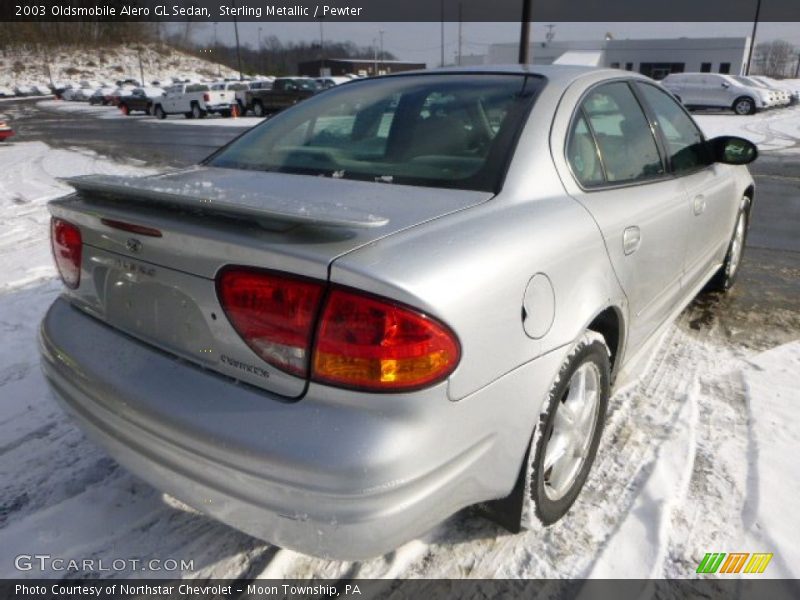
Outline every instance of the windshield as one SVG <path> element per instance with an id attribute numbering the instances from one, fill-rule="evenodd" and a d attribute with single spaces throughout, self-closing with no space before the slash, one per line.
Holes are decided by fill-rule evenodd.
<path id="1" fill-rule="evenodd" d="M 346 84 L 306 100 L 250 131 L 210 158 L 207 164 L 218 167 L 283 172 L 397 183 L 492 191 L 498 186 L 518 132 L 521 128 L 534 94 L 542 85 L 542 78 L 517 75 L 496 75 L 445 74 L 389 77 Z"/>
<path id="2" fill-rule="evenodd" d="M 764 88 L 768 87 L 763 84 L 755 80 L 740 76 L 730 76 L 735 80 L 740 83 L 750 87 Z"/>

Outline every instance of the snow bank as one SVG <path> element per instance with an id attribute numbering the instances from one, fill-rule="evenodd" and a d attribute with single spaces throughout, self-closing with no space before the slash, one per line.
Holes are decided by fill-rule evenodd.
<path id="1" fill-rule="evenodd" d="M 707 137 L 711 138 L 722 135 L 730 135 L 739 136 L 749 140 L 756 144 L 760 151 L 775 153 L 800 153 L 800 104 L 795 106 L 761 112 L 754 115 L 743 116 L 732 114 L 714 114 L 694 113 L 694 118 Z"/>

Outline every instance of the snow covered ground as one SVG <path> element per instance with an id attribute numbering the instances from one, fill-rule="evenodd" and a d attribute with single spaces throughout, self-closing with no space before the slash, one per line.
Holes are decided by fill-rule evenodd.
<path id="1" fill-rule="evenodd" d="M 37 102 L 37 107 L 46 110 L 55 110 L 70 113 L 80 113 L 102 119 L 136 119 L 140 122 L 156 125 L 160 124 L 162 120 L 140 113 L 135 113 L 126 116 L 118 108 L 110 106 L 89 105 L 88 103 L 53 100 L 45 100 Z M 249 116 L 234 118 L 226 118 L 216 115 L 211 115 L 203 119 L 187 119 L 182 115 L 168 115 L 167 120 L 172 124 L 206 127 L 213 127 L 217 126 L 249 128 L 262 122 L 264 118 Z"/>
<path id="2" fill-rule="evenodd" d="M 46 84 L 51 76 L 54 81 L 113 81 L 130 78 L 139 80 L 143 70 L 145 81 L 163 80 L 171 76 L 183 78 L 232 77 L 239 74 L 228 68 L 183 53 L 168 46 L 160 46 L 145 43 L 142 47 L 140 70 L 139 56 L 134 45 L 120 45 L 94 48 L 84 47 L 77 49 L 67 46 L 46 51 L 20 47 L 5 47 L 0 62 L 0 87 L 12 87 L 16 85 Z"/>
<path id="3" fill-rule="evenodd" d="M 800 365 L 800 339 L 760 354 L 691 329 L 686 313 L 667 331 L 642 380 L 613 397 L 596 465 L 580 498 L 566 519 L 547 530 L 511 535 L 468 510 L 454 516 L 429 533 L 378 559 L 357 563 L 322 560 L 275 548 L 198 514 L 126 473 L 81 434 L 54 402 L 39 370 L 35 336 L 40 318 L 60 290 L 49 254 L 46 201 L 68 190 L 56 177 L 91 172 L 130 174 L 147 172 L 138 165 L 115 163 L 79 150 L 56 150 L 36 141 L 0 147 L 0 324 L 4 344 L 0 348 L 0 577 L 39 576 L 38 572 L 16 572 L 13 565 L 15 555 L 42 553 L 65 558 L 194 560 L 194 570 L 182 573 L 187 577 L 583 577 L 691 577 L 706 552 L 773 552 L 775 556 L 764 576 L 799 577 L 800 571 L 796 541 L 800 536 L 800 511 L 789 510 L 800 492 L 800 462 L 794 459 L 800 447 L 800 392 L 796 383 Z M 129 570 L 116 575 L 143 575 Z M 63 571 L 45 574 L 61 578 Z"/>
<path id="4" fill-rule="evenodd" d="M 706 112 L 697 112 L 693 116 L 703 130 L 707 137 L 714 137 L 720 135 L 738 135 L 756 143 L 760 151 L 800 154 L 800 104 L 795 106 L 772 110 L 747 116 L 741 116 L 730 113 L 722 113 L 710 114 Z"/>

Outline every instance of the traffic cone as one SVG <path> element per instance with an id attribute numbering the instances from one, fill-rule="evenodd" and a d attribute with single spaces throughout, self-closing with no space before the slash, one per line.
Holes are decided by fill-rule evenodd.
<path id="1" fill-rule="evenodd" d="M 235 119 L 239 117 L 239 108 L 238 103 L 236 103 L 232 106 L 231 115 L 233 119 Z"/>

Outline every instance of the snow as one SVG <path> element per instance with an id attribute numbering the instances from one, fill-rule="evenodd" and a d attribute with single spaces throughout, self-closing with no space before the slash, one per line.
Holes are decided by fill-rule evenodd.
<path id="1" fill-rule="evenodd" d="M 800 104 L 795 106 L 761 112 L 754 115 L 741 116 L 730 113 L 709 114 L 701 112 L 694 113 L 694 119 L 700 126 L 706 136 L 710 138 L 722 135 L 731 135 L 743 137 L 755 143 L 760 150 L 780 154 L 795 154 L 800 153 Z"/>
<path id="2" fill-rule="evenodd" d="M 53 100 L 44 100 L 36 103 L 38 107 L 47 110 L 56 110 L 69 113 L 80 113 L 102 119 L 136 119 L 140 122 L 158 126 L 162 121 L 154 117 L 138 113 L 126 116 L 122 114 L 120 110 L 112 106 L 102 106 L 98 105 L 92 106 L 87 103 Z M 182 115 L 169 115 L 166 120 L 172 125 L 183 125 L 199 127 L 229 127 L 250 128 L 262 122 L 265 118 L 246 116 L 234 118 L 226 118 L 216 115 L 211 115 L 202 119 L 187 119 Z"/>
<path id="3" fill-rule="evenodd" d="M 131 78 L 138 81 L 141 77 L 139 58 L 136 49 L 139 45 L 114 45 L 116 46 L 94 48 L 84 47 L 77 49 L 68 46 L 52 49 L 45 52 L 19 47 L 4 47 L 2 59 L 5 65 L 20 65 L 21 69 L 17 74 L 12 68 L 0 68 L 0 87 L 12 88 L 17 85 L 44 85 L 51 75 L 54 83 L 87 81 L 92 83 L 109 82 Z M 230 69 L 181 52 L 168 46 L 159 46 L 152 44 L 143 44 L 141 53 L 142 65 L 146 82 L 158 80 L 164 83 L 170 76 L 199 80 L 203 78 L 233 77 L 239 74 Z M 51 68 L 48 75 L 47 64 Z"/>
<path id="4" fill-rule="evenodd" d="M 137 165 L 115 163 L 85 151 L 53 149 L 42 143 L 21 143 L 0 147 L 0 254 L 5 268 L 0 273 L 0 449 L 0 577 L 38 577 L 39 571 L 15 572 L 14 556 L 45 552 L 55 557 L 142 560 L 172 558 L 194 560 L 193 568 L 178 575 L 201 578 L 224 577 L 531 577 L 692 577 L 705 552 L 774 552 L 764 577 L 800 577 L 800 558 L 795 541 L 800 535 L 800 512 L 789 510 L 800 493 L 800 465 L 795 455 L 800 443 L 799 339 L 759 354 L 691 329 L 686 312 L 665 334 L 642 379 L 613 396 L 597 460 L 583 492 L 566 519 L 547 529 L 510 535 L 470 511 L 459 513 L 428 533 L 384 556 L 358 563 L 318 559 L 271 546 L 195 512 L 130 475 L 87 440 L 56 405 L 39 371 L 36 338 L 39 321 L 60 290 L 49 255 L 47 201 L 69 190 L 55 178 L 93 172 L 124 175 L 148 173 Z M 164 573 L 135 571 L 131 566 L 120 573 L 97 572 L 98 576 L 121 575 L 158 576 Z M 43 575 L 61 577 L 65 573 L 51 570 Z"/>

